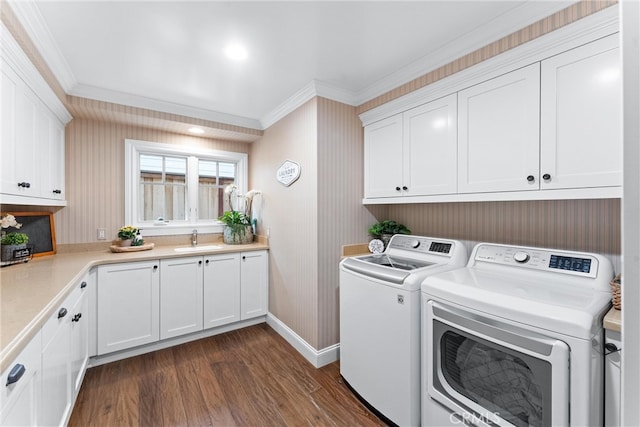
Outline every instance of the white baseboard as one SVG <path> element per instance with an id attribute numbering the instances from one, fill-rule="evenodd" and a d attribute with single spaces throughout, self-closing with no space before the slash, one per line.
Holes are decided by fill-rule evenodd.
<path id="1" fill-rule="evenodd" d="M 104 364 L 140 355 L 178 345 L 223 333 L 255 325 L 261 323 L 265 323 L 265 316 L 258 317 L 200 331 L 190 334 L 160 341 L 145 345 L 103 355 L 92 356 L 89 360 L 88 367 L 95 367 Z"/>
<path id="2" fill-rule="evenodd" d="M 339 359 L 339 343 L 320 350 L 317 350 L 271 313 L 268 312 L 266 322 L 271 327 L 288 342 L 304 357 L 316 368 L 322 367 Z"/>

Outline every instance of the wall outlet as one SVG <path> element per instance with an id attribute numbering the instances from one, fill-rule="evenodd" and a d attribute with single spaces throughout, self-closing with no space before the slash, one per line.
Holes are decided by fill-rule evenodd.
<path id="1" fill-rule="evenodd" d="M 97 240 L 106 240 L 106 236 L 105 229 L 103 228 L 98 228 L 97 231 Z"/>

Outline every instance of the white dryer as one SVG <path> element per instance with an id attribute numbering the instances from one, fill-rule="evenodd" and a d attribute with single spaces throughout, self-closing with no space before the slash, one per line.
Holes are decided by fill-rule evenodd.
<path id="1" fill-rule="evenodd" d="M 467 250 L 460 241 L 408 235 L 394 235 L 384 253 L 343 259 L 340 265 L 340 373 L 355 394 L 386 421 L 403 426 L 415 426 L 420 424 L 420 285 L 427 276 L 464 266 L 467 261 Z"/>
<path id="2" fill-rule="evenodd" d="M 466 425 L 483 426 L 576 426 L 603 425 L 603 339 L 602 318 L 609 308 L 611 297 L 609 283 L 613 276 L 611 261 L 601 255 L 560 250 L 481 243 L 474 248 L 467 267 L 426 278 L 423 285 L 422 424 L 426 426 Z"/>

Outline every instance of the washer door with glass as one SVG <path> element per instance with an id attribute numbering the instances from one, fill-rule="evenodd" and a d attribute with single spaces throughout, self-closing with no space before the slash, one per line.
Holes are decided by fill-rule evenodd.
<path id="1" fill-rule="evenodd" d="M 425 302 L 426 340 L 431 345 L 425 345 L 427 393 L 459 418 L 477 425 L 527 426 L 569 425 L 569 365 L 570 349 L 566 343 L 493 317 L 449 306 L 429 299 Z"/>

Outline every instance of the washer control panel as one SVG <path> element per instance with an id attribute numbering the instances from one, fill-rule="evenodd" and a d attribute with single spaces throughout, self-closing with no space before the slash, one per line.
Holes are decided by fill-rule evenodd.
<path id="1" fill-rule="evenodd" d="M 389 244 L 389 249 L 395 249 L 408 250 L 413 252 L 437 254 L 442 255 L 450 255 L 453 248 L 453 242 L 442 240 L 434 240 L 434 239 L 417 236 L 401 235 L 394 235 Z"/>
<path id="2" fill-rule="evenodd" d="M 476 247 L 474 259 L 475 262 L 484 262 L 545 271 L 571 274 L 593 278 L 597 276 L 598 268 L 598 259 L 594 256 L 588 254 L 522 247 L 517 247 L 487 244 L 481 244 Z"/>

